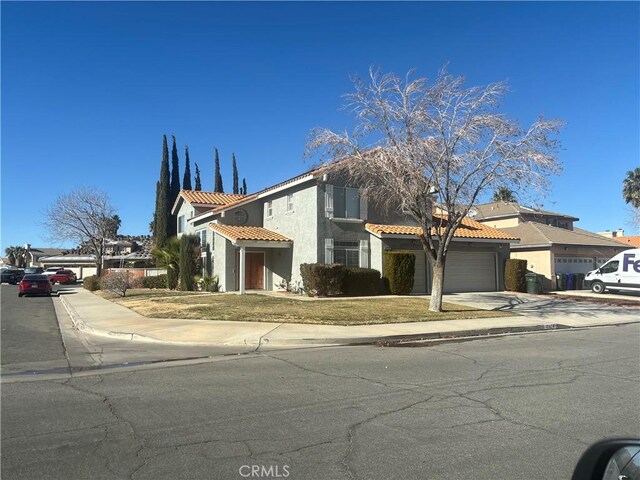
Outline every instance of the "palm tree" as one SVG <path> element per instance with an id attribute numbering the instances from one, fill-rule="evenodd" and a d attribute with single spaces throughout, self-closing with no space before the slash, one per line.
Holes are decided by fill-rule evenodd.
<path id="1" fill-rule="evenodd" d="M 19 268 L 24 268 L 26 265 L 26 249 L 21 246 L 10 246 L 5 248 L 5 252 L 11 264 Z"/>
<path id="2" fill-rule="evenodd" d="M 626 175 L 627 175 L 623 182 L 623 188 L 622 192 L 624 200 L 627 204 L 631 204 L 635 208 L 640 208 L 640 166 L 631 171 L 628 171 Z"/>
<path id="3" fill-rule="evenodd" d="M 10 264 L 14 265 L 16 264 L 17 248 L 18 247 L 12 246 L 8 246 L 10 247 L 5 248 L 5 253 Z"/>
<path id="4" fill-rule="evenodd" d="M 516 196 L 513 191 L 508 188 L 504 186 L 500 186 L 493 194 L 492 201 L 495 202 L 517 202 Z"/>
<path id="5" fill-rule="evenodd" d="M 167 269 L 167 287 L 172 290 L 176 289 L 177 287 L 179 271 L 180 251 L 180 241 L 175 237 L 170 237 L 163 247 L 156 247 L 151 252 L 152 256 L 156 259 L 156 262 L 159 267 Z"/>

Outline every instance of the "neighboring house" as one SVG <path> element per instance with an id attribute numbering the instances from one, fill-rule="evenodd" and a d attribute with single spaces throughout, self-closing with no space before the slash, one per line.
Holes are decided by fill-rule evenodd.
<path id="1" fill-rule="evenodd" d="M 618 236 L 613 239 L 628 246 L 628 248 L 640 248 L 640 236 Z"/>
<path id="2" fill-rule="evenodd" d="M 27 267 L 36 266 L 42 266 L 41 261 L 42 258 L 59 255 L 61 255 L 68 251 L 68 249 L 56 248 L 31 247 L 30 243 L 25 245 Z"/>
<path id="3" fill-rule="evenodd" d="M 595 232 L 599 235 L 609 238 L 615 238 L 624 237 L 624 230 L 622 229 L 612 230 L 607 230 L 600 232 Z"/>
<path id="4" fill-rule="evenodd" d="M 472 214 L 474 219 L 484 224 L 501 230 L 519 238 L 521 243 L 511 246 L 511 257 L 528 260 L 528 269 L 545 276 L 545 289 L 556 289 L 556 275 L 560 273 L 585 273 L 598 267 L 625 248 L 615 239 L 611 239 L 573 226 L 579 219 L 573 216 L 524 206 L 511 202 L 492 202 L 474 207 Z"/>
<path id="5" fill-rule="evenodd" d="M 300 265 L 304 263 L 341 263 L 349 267 L 369 267 L 382 271 L 384 250 L 411 250 L 417 255 L 414 293 L 429 293 L 431 283 L 431 273 L 420 243 L 416 235 L 419 230 L 408 219 L 396 214 L 386 214 L 370 205 L 357 188 L 327 174 L 326 169 L 320 168 L 295 177 L 250 195 L 232 200 L 214 193 L 182 191 L 172 211 L 178 215 L 178 237 L 184 233 L 199 235 L 203 253 L 203 273 L 218 275 L 222 291 L 243 291 L 247 289 L 276 289 L 289 282 L 301 284 Z M 502 290 L 504 260 L 509 257 L 510 244 L 518 241 L 516 237 L 466 218 L 451 244 L 447 263 L 445 292 Z M 211 203 L 224 203 L 207 209 Z M 197 198 L 194 193 L 211 196 Z"/>

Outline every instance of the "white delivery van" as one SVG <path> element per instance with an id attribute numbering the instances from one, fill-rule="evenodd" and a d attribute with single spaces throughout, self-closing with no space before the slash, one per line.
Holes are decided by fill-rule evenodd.
<path id="1" fill-rule="evenodd" d="M 631 249 L 622 252 L 616 255 L 596 270 L 591 271 L 586 274 L 584 279 L 586 287 L 591 289 L 594 293 L 602 293 L 606 290 L 611 292 L 622 291 L 636 291 L 640 292 L 640 249 Z"/>

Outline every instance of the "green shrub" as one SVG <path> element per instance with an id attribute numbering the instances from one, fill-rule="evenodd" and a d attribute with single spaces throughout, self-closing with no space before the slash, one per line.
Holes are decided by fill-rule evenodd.
<path id="1" fill-rule="evenodd" d="M 521 259 L 507 259 L 505 263 L 504 275 L 505 279 L 505 290 L 509 291 L 526 292 L 526 280 L 525 276 L 527 272 L 527 260 Z"/>
<path id="2" fill-rule="evenodd" d="M 147 288 L 160 289 L 167 288 L 167 274 L 163 274 L 155 276 L 148 276 L 142 277 L 142 287 Z"/>
<path id="3" fill-rule="evenodd" d="M 323 264 L 315 263 L 313 264 L 302 264 L 300 268 L 303 284 L 304 291 L 310 296 L 334 296 L 343 294 L 344 281 L 346 270 L 342 264 Z"/>
<path id="4" fill-rule="evenodd" d="M 343 290 L 347 296 L 359 296 L 378 295 L 381 290 L 381 279 L 380 272 L 374 269 L 364 268 L 346 268 Z"/>
<path id="5" fill-rule="evenodd" d="M 198 286 L 201 291 L 212 292 L 220 292 L 219 278 L 217 275 L 211 276 L 206 275 L 197 281 Z"/>
<path id="6" fill-rule="evenodd" d="M 402 251 L 384 251 L 384 263 L 383 274 L 385 285 L 390 293 L 396 295 L 406 295 L 410 294 L 413 288 L 415 269 L 415 256 L 412 252 Z"/>
<path id="7" fill-rule="evenodd" d="M 200 238 L 195 235 L 182 235 L 180 239 L 180 260 L 179 267 L 180 289 L 186 291 L 193 291 L 196 289 L 195 276 L 198 271 L 197 267 L 200 260 L 201 253 L 200 244 Z"/>
<path id="8" fill-rule="evenodd" d="M 100 289 L 100 277 L 99 277 L 95 275 L 91 275 L 93 276 L 88 276 L 83 279 L 83 287 L 88 290 L 91 291 L 95 291 Z"/>

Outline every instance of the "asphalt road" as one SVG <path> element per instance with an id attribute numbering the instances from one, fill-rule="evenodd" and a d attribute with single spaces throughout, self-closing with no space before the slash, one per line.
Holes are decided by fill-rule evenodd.
<path id="1" fill-rule="evenodd" d="M 33 296 L 18 298 L 18 285 L 1 284 L 0 289 L 0 315 L 2 319 L 1 334 L 1 362 L 3 366 L 14 363 L 24 364 L 34 362 L 42 362 L 56 360 L 66 361 L 63 344 L 51 297 L 45 296 Z"/>
<path id="2" fill-rule="evenodd" d="M 611 436 L 640 436 L 640 324 L 571 331 L 560 331 L 444 344 L 426 348 L 350 347 L 271 351 L 213 358 L 201 364 L 104 372 L 94 371 L 68 379 L 2 383 L 2 477 L 16 479 L 227 479 L 260 478 L 323 479 L 568 479 L 580 454 L 592 441 Z"/>

